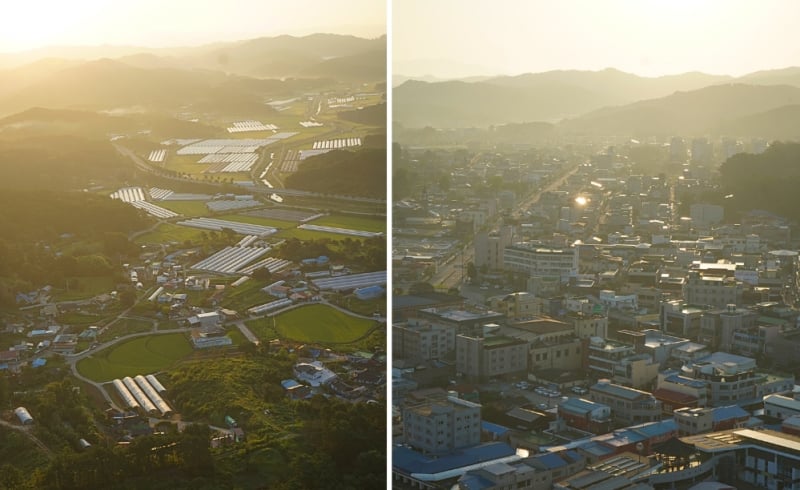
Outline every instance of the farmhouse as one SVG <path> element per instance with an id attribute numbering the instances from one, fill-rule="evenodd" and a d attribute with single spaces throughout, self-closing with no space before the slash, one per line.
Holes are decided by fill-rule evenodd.
<path id="1" fill-rule="evenodd" d="M 194 316 L 188 318 L 189 325 L 193 327 L 207 328 L 214 327 L 218 326 L 221 322 L 220 316 L 218 312 L 207 312 L 203 313 L 200 313 Z"/>
<path id="2" fill-rule="evenodd" d="M 299 363 L 295 365 L 293 369 L 295 375 L 299 380 L 307 383 L 313 387 L 317 387 L 321 385 L 326 384 L 336 378 L 336 374 L 329 370 L 323 367 L 322 363 L 318 361 L 311 363 Z"/>
<path id="3" fill-rule="evenodd" d="M 193 328 L 191 332 L 191 337 L 192 343 L 195 349 L 232 345 L 232 339 L 225 335 L 225 331 L 224 328 L 217 326 L 211 326 L 209 327 L 201 327 Z"/>

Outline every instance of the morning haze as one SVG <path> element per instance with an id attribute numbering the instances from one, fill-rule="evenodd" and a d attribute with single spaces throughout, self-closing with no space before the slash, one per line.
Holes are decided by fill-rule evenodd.
<path id="1" fill-rule="evenodd" d="M 800 205 L 800 55 L 798 35 L 786 20 L 800 14 L 795 2 L 511 1 L 491 3 L 470 1 L 394 2 L 392 338 L 394 406 L 392 460 L 393 488 L 619 490 L 755 488 L 798 488 L 800 401 L 795 383 L 800 375 Z"/>
<path id="2" fill-rule="evenodd" d="M 385 6 L 375 1 L 295 2 L 91 2 L 26 2 L 4 11 L 0 45 L 0 318 L 0 489 L 384 488 L 386 480 L 386 284 L 387 280 L 386 205 L 386 65 Z"/>

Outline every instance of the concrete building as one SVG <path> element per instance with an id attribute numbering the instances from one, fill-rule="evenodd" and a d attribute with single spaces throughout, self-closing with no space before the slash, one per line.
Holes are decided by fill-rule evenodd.
<path id="1" fill-rule="evenodd" d="M 772 490 L 800 490 L 800 437 L 770 430 L 735 429 L 731 430 L 681 437 L 680 441 L 689 448 L 694 464 L 678 464 L 671 467 L 666 467 L 650 476 L 648 482 L 660 488 L 684 488 L 696 482 L 708 479 L 714 481 L 733 482 L 738 480 L 750 486 Z"/>
<path id="2" fill-rule="evenodd" d="M 657 388 L 691 395 L 697 398 L 697 406 L 725 406 L 733 404 L 746 405 L 759 403 L 764 395 L 791 391 L 794 384 L 794 378 L 774 375 L 757 371 L 755 359 L 723 352 L 717 352 L 684 365 L 680 372 L 673 370 L 665 371 L 659 374 Z"/>
<path id="3" fill-rule="evenodd" d="M 491 335 L 483 336 L 469 336 L 461 334 L 456 336 L 456 368 L 458 372 L 471 379 L 484 380 L 497 376 L 512 375 L 522 375 L 527 372 L 528 342 L 506 336 Z"/>
<path id="4" fill-rule="evenodd" d="M 568 312 L 563 317 L 564 321 L 572 324 L 575 337 L 586 339 L 593 337 L 597 337 L 604 338 L 608 337 L 608 317 L 604 314 L 589 312 Z"/>
<path id="5" fill-rule="evenodd" d="M 700 407 L 694 408 L 681 408 L 674 410 L 674 418 L 677 424 L 680 435 L 686 435 L 699 434 L 707 432 L 726 430 L 736 428 L 742 428 L 750 418 L 750 414 L 746 411 L 737 405 L 725 406 L 727 407 L 705 408 Z"/>
<path id="6" fill-rule="evenodd" d="M 588 348 L 588 360 L 587 367 L 595 376 L 613 379 L 617 383 L 638 388 L 649 388 L 656 379 L 659 369 L 659 364 L 654 361 L 651 354 L 643 353 L 637 353 L 635 345 L 622 343 L 597 337 L 589 339 Z"/>
<path id="7" fill-rule="evenodd" d="M 481 405 L 454 397 L 440 391 L 431 391 L 421 396 L 414 396 L 413 392 L 406 397 L 402 413 L 403 436 L 405 443 L 425 454 L 446 454 L 458 449 L 474 446 L 480 443 L 481 431 Z"/>
<path id="8" fill-rule="evenodd" d="M 483 326 L 489 324 L 497 324 L 505 322 L 505 316 L 500 313 L 492 311 L 473 309 L 451 308 L 427 308 L 421 309 L 417 312 L 417 317 L 440 325 L 451 325 L 455 327 L 457 334 L 478 335 L 483 332 Z"/>
<path id="9" fill-rule="evenodd" d="M 606 433 L 612 429 L 611 424 L 611 408 L 607 405 L 589 400 L 572 397 L 558 404 L 557 412 L 559 417 L 565 421 L 568 426 L 596 434 Z"/>
<path id="10" fill-rule="evenodd" d="M 548 277 L 559 280 L 562 284 L 567 283 L 570 277 L 576 277 L 578 272 L 578 255 L 573 248 L 549 248 L 527 243 L 520 243 L 504 248 L 504 270 L 516 272 L 538 277 Z"/>
<path id="11" fill-rule="evenodd" d="M 661 305 L 661 326 L 663 331 L 669 334 L 679 337 L 693 339 L 697 338 L 701 328 L 701 318 L 704 312 L 710 309 L 704 305 L 693 305 L 681 300 L 672 300 Z"/>
<path id="12" fill-rule="evenodd" d="M 661 403 L 650 393 L 612 383 L 604 378 L 590 388 L 590 400 L 609 406 L 612 411 L 612 416 L 615 421 L 626 426 L 633 424 L 658 421 L 662 415 Z"/>
<path id="13" fill-rule="evenodd" d="M 756 326 L 758 316 L 756 312 L 738 307 L 734 304 L 729 304 L 723 309 L 708 310 L 702 313 L 699 332 L 697 338 L 699 342 L 708 345 L 711 350 L 731 351 L 735 332 L 749 329 Z"/>
<path id="14" fill-rule="evenodd" d="M 518 292 L 507 295 L 490 298 L 490 305 L 493 310 L 503 314 L 509 319 L 528 318 L 535 316 L 540 316 L 542 312 L 541 302 L 534 295 L 527 292 Z"/>
<path id="15" fill-rule="evenodd" d="M 230 346 L 233 342 L 231 337 L 227 336 L 225 329 L 219 326 L 213 326 L 211 327 L 199 327 L 191 329 L 191 341 L 195 349 L 201 349 L 205 348 Z"/>
<path id="16" fill-rule="evenodd" d="M 574 450 L 538 454 L 512 463 L 496 463 L 466 472 L 451 490 L 499 490 L 511 488 L 518 489 L 539 489 L 550 488 L 554 482 L 577 473 L 585 467 L 586 458 Z"/>
<path id="17" fill-rule="evenodd" d="M 436 359 L 443 359 L 454 354 L 455 346 L 456 328 L 452 325 L 443 325 L 420 319 L 409 319 L 407 322 L 393 325 L 392 334 L 393 359 L 404 359 L 413 362 Z"/>
<path id="18" fill-rule="evenodd" d="M 683 287 L 683 300 L 690 304 L 701 305 L 710 305 L 717 308 L 722 308 L 730 304 L 740 304 L 743 290 L 741 282 L 737 281 L 733 275 L 721 274 L 714 271 L 706 270 L 704 271 L 690 271 Z"/>
<path id="19" fill-rule="evenodd" d="M 771 394 L 763 398 L 764 404 L 764 414 L 767 416 L 783 420 L 790 417 L 800 415 L 800 401 L 790 397 L 776 394 Z"/>
<path id="20" fill-rule="evenodd" d="M 504 270 L 504 249 L 512 244 L 513 227 L 505 226 L 496 232 L 488 233 L 479 233 L 475 236 L 474 243 L 474 262 L 476 267 L 480 269 L 485 268 L 491 271 L 497 271 Z"/>

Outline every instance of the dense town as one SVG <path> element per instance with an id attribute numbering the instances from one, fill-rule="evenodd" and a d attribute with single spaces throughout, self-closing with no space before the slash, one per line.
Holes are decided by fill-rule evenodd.
<path id="1" fill-rule="evenodd" d="M 796 476 L 800 445 L 800 399 L 795 399 L 800 345 L 797 242 L 791 220 L 760 209 L 744 210 L 738 223 L 727 219 L 724 203 L 705 201 L 718 184 L 718 164 L 739 153 L 763 154 L 771 151 L 763 140 L 746 141 L 673 138 L 659 142 L 630 141 L 607 147 L 504 148 L 492 152 L 405 149 L 400 169 L 429 183 L 394 200 L 392 331 L 393 481 L 395 488 L 686 488 L 707 480 L 777 489 Z M 664 163 L 648 173 L 642 154 Z"/>

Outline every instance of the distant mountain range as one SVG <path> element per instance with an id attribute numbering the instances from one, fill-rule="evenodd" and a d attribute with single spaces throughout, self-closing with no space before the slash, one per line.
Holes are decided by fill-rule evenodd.
<path id="1" fill-rule="evenodd" d="M 194 108 L 212 110 L 223 104 L 231 115 L 260 116 L 273 110 L 263 104 L 265 93 L 275 97 L 285 93 L 295 93 L 297 88 L 310 90 L 332 82 L 384 82 L 386 75 L 386 38 L 364 39 L 351 36 L 317 34 L 303 37 L 282 36 L 230 43 L 221 43 L 193 48 L 156 49 L 120 47 L 64 48 L 0 56 L 0 66 L 10 66 L 0 70 L 0 116 L 36 107 L 100 110 L 133 107 L 161 110 L 175 110 L 194 103 Z M 37 60 L 27 64 L 18 64 L 30 58 Z M 45 53 L 62 56 L 41 58 Z"/>
<path id="2" fill-rule="evenodd" d="M 249 76 L 276 78 L 308 76 L 313 77 L 334 76 L 338 79 L 353 80 L 352 68 L 357 65 L 362 71 L 369 67 L 370 81 L 384 80 L 386 69 L 386 35 L 373 39 L 331 34 L 315 34 L 301 37 L 286 35 L 223 43 L 217 43 L 194 47 L 164 48 L 153 48 L 129 46 L 83 46 L 43 48 L 19 53 L 6 54 L 0 53 L 0 66 L 7 69 L 18 67 L 44 59 L 67 61 L 88 61 L 108 58 L 142 68 L 161 68 L 204 69 Z M 358 80 L 364 73 L 357 73 Z M 374 66 L 377 60 L 380 66 Z M 377 52 L 383 53 L 379 58 Z"/>
<path id="3" fill-rule="evenodd" d="M 646 136 L 652 135 L 726 133 L 770 137 L 799 136 L 800 131 L 784 127 L 800 119 L 800 68 L 791 68 L 757 72 L 737 78 L 699 73 L 691 73 L 653 78 L 642 77 L 612 69 L 600 71 L 555 71 L 510 77 L 506 76 L 471 82 L 459 81 L 427 82 L 409 80 L 394 89 L 394 121 L 406 127 L 437 127 L 444 128 L 475 127 L 537 121 L 555 123 L 559 133 Z"/>
<path id="4" fill-rule="evenodd" d="M 28 64 L 0 70 L 0 117 L 34 107 L 89 110 L 137 109 L 174 111 L 184 109 L 213 112 L 224 109 L 229 116 L 266 117 L 274 110 L 264 104 L 265 97 L 273 97 L 330 86 L 331 82 L 384 82 L 386 77 L 386 38 L 370 39 L 324 34 L 318 34 L 299 38 L 286 36 L 189 48 L 136 51 L 132 48 L 76 48 L 56 50 L 60 54 L 71 54 L 70 58 L 45 58 Z M 108 52 L 124 54 L 114 59 L 108 58 L 93 59 L 92 56 Z M 80 54 L 91 59 L 76 59 Z"/>

